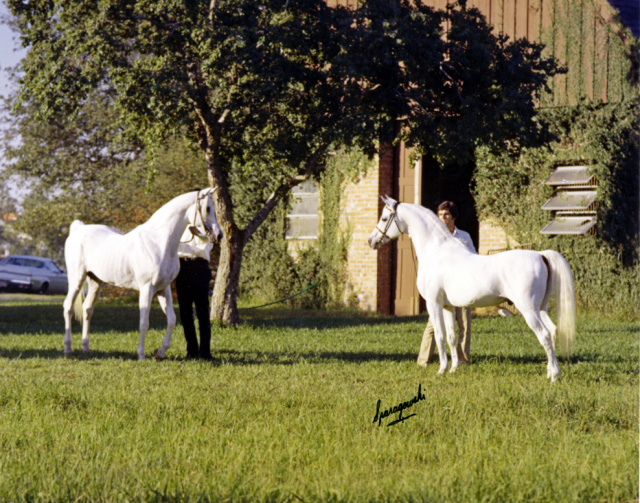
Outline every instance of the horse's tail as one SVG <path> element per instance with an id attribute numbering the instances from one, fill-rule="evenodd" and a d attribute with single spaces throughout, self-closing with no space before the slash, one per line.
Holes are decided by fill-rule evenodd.
<path id="1" fill-rule="evenodd" d="M 576 312 L 574 286 L 573 279 L 570 267 L 567 261 L 560 253 L 550 250 L 539 252 L 547 260 L 550 275 L 549 278 L 549 284 L 551 292 L 555 292 L 555 296 L 557 313 L 557 327 L 556 336 L 559 338 L 562 351 L 566 357 L 570 357 L 573 347 L 575 338 L 576 326 Z"/>

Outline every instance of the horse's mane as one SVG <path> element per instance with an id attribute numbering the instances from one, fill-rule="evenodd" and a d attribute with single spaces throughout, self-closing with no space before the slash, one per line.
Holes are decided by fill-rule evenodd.
<path id="1" fill-rule="evenodd" d="M 445 225 L 432 210 L 420 205 L 413 204 L 412 207 L 415 208 L 417 215 L 425 221 L 425 225 L 435 229 L 435 231 L 442 235 L 445 239 L 458 241 L 448 229 Z"/>
<path id="2" fill-rule="evenodd" d="M 151 225 L 155 224 L 156 221 L 163 225 L 168 217 L 164 214 L 166 213 L 172 214 L 174 211 L 175 213 L 174 204 L 177 199 L 185 198 L 185 199 L 189 198 L 189 203 L 195 203 L 195 193 L 198 191 L 192 191 L 187 193 L 182 194 L 175 197 L 155 211 L 147 221 L 143 225 L 147 224 Z"/>

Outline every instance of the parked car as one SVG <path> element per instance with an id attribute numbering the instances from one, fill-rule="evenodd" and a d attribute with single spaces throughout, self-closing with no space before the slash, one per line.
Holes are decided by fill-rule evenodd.
<path id="1" fill-rule="evenodd" d="M 32 256 L 15 255 L 11 255 L 0 260 L 0 290 L 13 290 L 42 293 L 57 293 L 66 294 L 68 289 L 68 284 L 67 275 L 61 271 L 55 263 L 50 259 Z"/>

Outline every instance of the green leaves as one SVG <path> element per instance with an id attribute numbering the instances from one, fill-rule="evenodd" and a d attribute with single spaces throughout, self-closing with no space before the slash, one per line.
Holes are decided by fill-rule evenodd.
<path id="1" fill-rule="evenodd" d="M 510 42 L 494 35 L 478 11 L 459 4 L 440 11 L 404 0 L 367 0 L 357 11 L 328 7 L 323 0 L 231 0 L 220 2 L 211 14 L 206 2 L 104 0 L 59 1 L 55 2 L 8 2 L 18 19 L 25 42 L 32 46 L 24 66 L 22 98 L 34 97 L 44 118 L 59 110 L 72 114 L 98 85 L 113 89 L 120 120 L 130 135 L 158 140 L 184 124 L 197 136 L 202 119 L 212 128 L 227 109 L 231 112 L 220 131 L 220 162 L 226 171 L 250 150 L 252 156 L 280 157 L 284 166 L 303 166 L 313 145 L 355 144 L 372 155 L 380 138 L 391 142 L 387 121 L 400 120 L 406 123 L 400 138 L 421 150 L 443 158 L 469 157 L 477 142 L 500 146 L 512 137 L 537 138 L 537 129 L 533 123 L 533 96 L 558 69 L 553 61 L 541 58 L 541 46 L 523 41 Z M 247 136 L 261 141 L 246 143 Z"/>
<path id="2" fill-rule="evenodd" d="M 215 199 L 222 225 L 238 231 L 225 233 L 225 239 L 245 243 L 279 200 L 286 199 L 293 185 L 324 172 L 328 153 L 346 145 L 372 157 L 382 145 L 402 141 L 448 166 L 462 165 L 472 158 L 475 146 L 482 143 L 498 150 L 515 139 L 526 145 L 541 141 L 539 128 L 534 119 L 533 95 L 557 69 L 555 62 L 541 58 L 541 46 L 520 41 L 513 43 L 494 35 L 478 11 L 461 2 L 439 12 L 416 0 L 365 0 L 356 9 L 330 8 L 324 0 L 223 0 L 216 2 L 161 0 L 84 0 L 29 1 L 9 0 L 29 53 L 24 62 L 19 104 L 35 106 L 34 115 L 43 118 L 75 118 L 92 99 L 95 91 L 109 93 L 119 137 L 150 150 L 178 133 L 198 144 L 205 160 L 209 182 L 219 187 Z M 248 198 L 254 217 L 237 208 Z M 240 218 L 248 226 L 240 231 L 235 221 Z"/>
<path id="3" fill-rule="evenodd" d="M 556 249 L 564 255 L 571 265 L 576 285 L 576 295 L 582 307 L 618 314 L 637 314 L 636 309 L 640 296 L 637 279 L 640 268 L 639 254 L 638 213 L 640 186 L 638 171 L 638 102 L 634 99 L 617 104 L 597 105 L 584 103 L 577 107 L 551 108 L 541 111 L 541 119 L 558 139 L 547 147 L 514 149 L 497 155 L 486 149 L 479 150 L 474 192 L 480 217 L 497 219 L 519 243 L 531 245 L 535 249 Z M 538 233 L 549 222 L 550 214 L 540 208 L 554 191 L 543 182 L 555 167 L 564 165 L 589 165 L 598 183 L 596 235 L 547 237 Z"/>

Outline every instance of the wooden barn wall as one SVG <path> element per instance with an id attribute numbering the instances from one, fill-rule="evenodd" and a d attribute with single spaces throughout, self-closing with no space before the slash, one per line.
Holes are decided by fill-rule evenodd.
<path id="1" fill-rule="evenodd" d="M 614 12 L 606 0 L 468 0 L 467 5 L 478 8 L 497 32 L 501 32 L 513 39 L 525 38 L 544 43 L 546 47 L 546 54 L 555 56 L 568 70 L 567 74 L 557 76 L 550 84 L 551 93 L 541 97 L 541 106 L 568 106 L 575 105 L 585 98 L 598 103 L 617 102 L 637 95 L 637 91 L 629 81 L 630 64 L 629 51 L 623 40 L 630 34 L 613 21 Z M 342 5 L 351 8 L 357 8 L 357 0 L 326 0 L 330 6 Z M 452 0 L 424 0 L 424 3 L 438 9 L 444 9 Z"/>
<path id="2" fill-rule="evenodd" d="M 555 56 L 568 70 L 566 74 L 557 76 L 550 84 L 550 93 L 542 96 L 541 106 L 572 106 L 585 99 L 599 103 L 616 102 L 638 95 L 629 79 L 630 63 L 628 50 L 625 46 L 623 29 L 613 21 L 613 10 L 605 0 L 471 0 L 470 5 L 477 6 L 495 29 L 514 39 L 525 38 L 545 44 L 546 48 L 545 54 Z"/>

